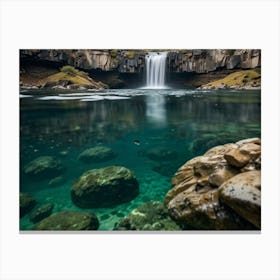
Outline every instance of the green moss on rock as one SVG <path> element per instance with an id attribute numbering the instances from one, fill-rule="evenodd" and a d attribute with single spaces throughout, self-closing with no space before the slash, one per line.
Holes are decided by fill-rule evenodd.
<path id="1" fill-rule="evenodd" d="M 126 202 L 130 201 L 138 195 L 139 191 L 139 185 L 133 172 L 126 168 L 122 166 L 111 166 L 103 168 L 90 170 L 84 173 L 78 180 L 73 183 L 71 190 L 71 194 L 72 200 L 74 204 L 81 208 L 87 208 L 110 207 Z"/>
<path id="2" fill-rule="evenodd" d="M 136 54 L 136 52 L 131 50 L 132 51 L 127 51 L 125 52 L 125 56 L 130 59 L 134 59 Z"/>
<path id="3" fill-rule="evenodd" d="M 53 214 L 50 216 L 42 220 L 34 226 L 33 230 L 69 230 L 73 231 L 80 230 L 94 230 L 98 229 L 99 225 L 99 221 L 95 214 L 91 213 L 75 211 L 65 210 Z"/>
<path id="4" fill-rule="evenodd" d="M 146 203 L 135 209 L 127 216 L 118 222 L 115 226 L 115 230 L 134 230 L 155 231 L 162 230 L 168 231 L 172 231 L 181 230 L 178 224 L 171 219 L 168 214 L 167 208 L 163 204 L 162 202 L 156 201 L 151 201 Z"/>

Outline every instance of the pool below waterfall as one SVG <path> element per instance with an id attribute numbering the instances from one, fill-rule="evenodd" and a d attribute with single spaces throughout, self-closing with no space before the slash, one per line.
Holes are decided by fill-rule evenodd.
<path id="1" fill-rule="evenodd" d="M 62 91 L 52 91 L 37 90 L 21 92 L 20 99 L 20 191 L 30 193 L 41 204 L 54 203 L 53 213 L 62 210 L 82 210 L 71 201 L 70 191 L 72 183 L 87 170 L 100 168 L 115 165 L 123 166 L 133 171 L 139 183 L 139 194 L 133 200 L 111 207 L 87 209 L 96 214 L 100 222 L 99 230 L 112 230 L 117 222 L 133 210 L 144 203 L 152 200 L 163 201 L 166 193 L 171 187 L 171 178 L 178 168 L 191 158 L 201 155 L 212 147 L 250 137 L 260 137 L 260 90 L 234 90 L 183 90 L 161 89 L 154 90 L 143 89 L 109 90 L 66 93 Z M 24 173 L 24 169 L 27 163 L 41 156 L 53 156 L 59 159 L 65 168 L 61 182 L 57 184 L 50 184 L 50 180 L 33 180 Z M 79 160 L 79 156 L 84 150 L 98 146 L 106 146 L 114 152 L 115 156 L 105 161 L 90 163 Z M 20 230 L 30 230 L 34 225 L 26 214 L 20 221 Z"/>

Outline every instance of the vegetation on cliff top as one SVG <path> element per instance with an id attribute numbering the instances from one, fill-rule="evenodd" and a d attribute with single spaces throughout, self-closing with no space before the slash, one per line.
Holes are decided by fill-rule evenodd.
<path id="1" fill-rule="evenodd" d="M 57 84 L 76 84 L 76 85 L 92 87 L 97 88 L 106 87 L 106 85 L 100 82 L 97 82 L 88 76 L 88 73 L 79 70 L 69 65 L 67 65 L 62 67 L 58 73 L 49 76 L 41 80 L 40 83 L 43 86 L 45 86 Z"/>
<path id="2" fill-rule="evenodd" d="M 221 86 L 226 87 L 232 88 L 239 87 L 244 87 L 248 86 L 259 87 L 261 83 L 261 74 L 255 70 L 245 70 L 241 71 L 238 71 L 230 74 L 225 77 L 225 78 L 214 81 L 209 83 L 202 86 L 202 88 L 217 88 Z"/>

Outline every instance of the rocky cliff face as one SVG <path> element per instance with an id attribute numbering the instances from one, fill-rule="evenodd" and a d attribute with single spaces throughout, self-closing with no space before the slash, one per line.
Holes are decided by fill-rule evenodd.
<path id="1" fill-rule="evenodd" d="M 80 50 L 54 49 L 48 50 L 42 50 L 31 49 L 27 50 L 20 50 L 21 63 L 30 61 L 56 63 L 63 65 L 71 65 L 83 69 L 89 70 L 116 71 L 123 73 L 140 73 L 144 71 L 145 61 L 145 55 L 150 50 L 90 50 L 86 49 Z M 207 73 L 223 69 L 253 69 L 261 66 L 261 50 L 246 49 L 238 50 L 215 49 L 201 50 L 198 49 L 192 50 L 172 50 L 168 52 L 167 61 L 167 68 L 170 73 Z"/>

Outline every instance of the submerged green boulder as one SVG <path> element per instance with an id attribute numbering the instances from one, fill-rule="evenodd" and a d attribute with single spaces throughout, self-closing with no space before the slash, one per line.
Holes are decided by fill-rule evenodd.
<path id="1" fill-rule="evenodd" d="M 103 146 L 99 146 L 91 148 L 85 150 L 79 155 L 79 159 L 84 162 L 89 163 L 98 162 L 102 162 L 107 161 L 112 159 L 116 156 L 114 152 L 113 152 L 111 148 Z"/>
<path id="2" fill-rule="evenodd" d="M 36 223 L 49 216 L 50 216 L 54 207 L 54 204 L 52 203 L 48 203 L 43 205 L 33 210 L 29 216 L 29 220 L 33 222 L 34 223 Z"/>
<path id="3" fill-rule="evenodd" d="M 33 160 L 26 165 L 24 169 L 24 173 L 34 179 L 43 179 L 52 178 L 61 174 L 64 170 L 64 168 L 60 160 L 58 160 L 55 158 L 51 156 L 42 156 Z"/>
<path id="4" fill-rule="evenodd" d="M 144 152 L 144 156 L 148 157 L 148 158 L 153 160 L 156 161 L 166 161 L 175 159 L 179 156 L 178 155 L 176 151 L 173 151 L 163 147 L 154 147 Z"/>
<path id="5" fill-rule="evenodd" d="M 36 200 L 28 193 L 21 192 L 20 195 L 20 217 L 22 217 L 29 212 L 34 208 L 36 204 Z"/>
<path id="6" fill-rule="evenodd" d="M 81 208 L 87 208 L 110 207 L 129 201 L 133 199 L 138 195 L 139 191 L 139 185 L 137 180 L 133 172 L 126 168 L 122 166 L 111 166 L 103 168 L 90 170 L 84 173 L 78 180 L 74 182 L 71 188 L 71 197 L 74 204 Z"/>
<path id="7" fill-rule="evenodd" d="M 172 231 L 181 230 L 178 224 L 169 217 L 167 208 L 164 206 L 162 202 L 156 201 L 150 201 L 133 210 L 130 214 L 118 222 L 115 226 L 115 230 L 136 230 L 153 231 L 157 231 L 159 230 L 164 231 Z"/>
<path id="8" fill-rule="evenodd" d="M 91 213 L 75 211 L 65 210 L 53 214 L 50 216 L 42 220 L 34 226 L 33 230 L 72 230 L 70 231 L 79 230 L 97 230 L 99 226 L 99 221 L 95 214 Z"/>

